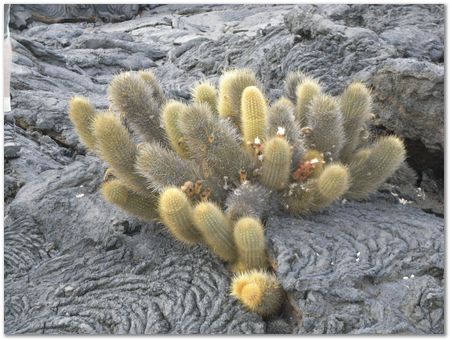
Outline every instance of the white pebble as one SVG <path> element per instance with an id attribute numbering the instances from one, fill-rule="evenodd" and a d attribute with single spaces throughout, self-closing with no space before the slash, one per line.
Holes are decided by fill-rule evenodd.
<path id="1" fill-rule="evenodd" d="M 414 278 L 415 277 L 412 273 L 410 277 L 410 278 Z"/>
<path id="2" fill-rule="evenodd" d="M 66 293 L 71 292 L 74 290 L 74 287 L 70 286 L 66 286 L 64 289 L 64 290 Z"/>
<path id="3" fill-rule="evenodd" d="M 410 279 L 406 276 L 402 278 L 404 279 L 402 280 L 406 280 Z"/>
<path id="4" fill-rule="evenodd" d="M 401 198 L 399 198 L 399 200 L 400 204 L 404 205 L 412 203 L 412 201 L 409 201 L 405 199 Z"/>
<path id="5" fill-rule="evenodd" d="M 84 196 L 83 192 L 82 194 L 78 194 L 77 193 L 76 198 L 80 198 L 84 197 Z"/>
<path id="6" fill-rule="evenodd" d="M 359 262 L 360 260 L 360 258 L 356 258 L 356 262 Z"/>
<path id="7" fill-rule="evenodd" d="M 358 251 L 356 255 L 358 258 L 360 256 L 360 252 Z"/>

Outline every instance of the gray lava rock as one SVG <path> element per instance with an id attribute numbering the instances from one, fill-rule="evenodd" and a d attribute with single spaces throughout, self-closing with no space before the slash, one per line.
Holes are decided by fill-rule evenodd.
<path id="1" fill-rule="evenodd" d="M 444 5 L 197 5 L 12 5 L 11 13 L 13 52 L 12 81 L 12 117 L 17 126 L 17 139 L 21 146 L 20 157 L 5 162 L 5 334 L 169 334 L 318 333 L 443 333 L 443 315 L 443 100 Z M 188 249 L 174 241 L 162 225 L 140 222 L 103 201 L 98 191 L 105 166 L 81 145 L 67 116 L 68 100 L 75 95 L 87 95 L 100 111 L 108 108 L 107 85 L 114 75 L 124 70 L 153 69 L 169 98 L 190 100 L 192 84 L 205 78 L 216 84 L 222 71 L 230 67 L 252 67 L 271 100 L 282 95 L 282 82 L 288 71 L 300 69 L 319 78 L 326 90 L 338 95 L 354 78 L 364 81 L 374 88 L 377 131 L 398 133 L 406 140 L 410 168 L 400 173 L 367 202 L 336 204 L 325 212 L 306 218 L 271 216 L 266 229 L 270 253 L 277 264 L 276 271 L 289 297 L 282 314 L 269 321 L 250 313 L 228 295 L 230 274 L 225 265 L 200 246 Z"/>
<path id="2" fill-rule="evenodd" d="M 128 20 L 137 15 L 139 11 L 143 6 L 134 4 L 130 5 L 99 4 L 95 5 L 84 4 L 80 5 L 61 5 L 51 4 L 43 5 L 12 5 L 10 25 L 15 28 L 24 28 L 34 21 L 41 21 L 49 23 L 80 21 L 94 21 L 98 19 L 102 21 L 113 22 Z"/>
<path id="3" fill-rule="evenodd" d="M 206 250 L 198 246 L 188 249 L 175 241 L 161 225 L 144 223 L 131 219 L 101 198 L 98 189 L 103 170 L 99 161 L 91 156 L 82 158 L 61 170 L 49 170 L 42 173 L 40 178 L 30 182 L 21 188 L 5 213 L 5 329 L 8 334 L 150 334 L 160 333 L 181 334 L 227 334 L 264 333 L 264 324 L 259 317 L 244 310 L 242 306 L 229 296 L 229 274 L 223 264 Z"/>
<path id="4" fill-rule="evenodd" d="M 381 64 L 370 82 L 372 86 L 375 105 L 374 110 L 379 116 L 379 124 L 392 131 L 411 140 L 420 141 L 429 152 L 443 155 L 444 145 L 444 104 L 442 100 L 444 93 L 444 67 L 425 61 L 420 61 L 400 58 L 387 60 Z M 443 164 L 443 158 L 439 161 Z"/>
<path id="5" fill-rule="evenodd" d="M 443 333 L 444 308 L 443 303 L 444 239 L 435 237 L 444 233 L 444 220 L 403 204 L 387 195 L 365 202 L 349 202 L 335 205 L 327 211 L 307 218 L 270 217 L 266 225 L 266 232 L 276 265 L 276 272 L 289 296 L 291 303 L 301 316 L 297 319 L 296 332 L 317 334 L 328 333 L 376 334 L 397 333 L 420 334 Z"/>

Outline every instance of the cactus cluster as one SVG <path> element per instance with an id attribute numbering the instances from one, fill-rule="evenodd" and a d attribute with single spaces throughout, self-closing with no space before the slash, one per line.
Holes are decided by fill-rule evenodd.
<path id="1" fill-rule="evenodd" d="M 285 95 L 270 105 L 253 72 L 247 69 L 235 69 L 224 73 L 220 79 L 218 91 L 210 82 L 200 82 L 192 90 L 193 103 L 185 103 L 168 99 L 151 71 L 125 72 L 114 77 L 109 88 L 111 106 L 108 112 L 98 112 L 86 97 L 74 97 L 70 103 L 69 115 L 81 140 L 88 149 L 97 154 L 110 165 L 101 188 L 105 199 L 133 215 L 145 220 L 160 219 L 175 238 L 187 245 L 202 244 L 227 263 L 234 274 L 231 294 L 250 310 L 266 317 L 278 312 L 283 302 L 284 291 L 271 270 L 265 243 L 263 220 L 268 213 L 283 210 L 293 214 L 306 214 L 323 209 L 340 198 L 363 199 L 396 171 L 405 158 L 405 149 L 402 141 L 394 136 L 381 137 L 377 140 L 370 138 L 371 99 L 369 90 L 361 83 L 356 82 L 349 85 L 340 97 L 333 97 L 324 93 L 318 81 L 299 72 L 288 74 L 285 83 Z"/>

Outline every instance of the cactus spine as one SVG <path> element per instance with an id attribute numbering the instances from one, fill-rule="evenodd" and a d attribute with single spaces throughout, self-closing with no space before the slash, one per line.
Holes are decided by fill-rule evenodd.
<path id="1" fill-rule="evenodd" d="M 241 270 L 260 269 L 265 269 L 268 265 L 266 253 L 264 233 L 263 227 L 259 220 L 251 217 L 243 217 L 235 224 L 233 234 L 238 256 L 238 260 L 241 264 Z"/>
<path id="2" fill-rule="evenodd" d="M 275 275 L 259 270 L 254 270 L 242 273 L 234 277 L 232 282 L 231 295 L 237 298 L 245 306 L 251 311 L 256 313 L 264 317 L 268 317 L 277 313 L 278 313 L 284 301 L 284 293 L 282 288 Z"/>
<path id="3" fill-rule="evenodd" d="M 182 158 L 188 158 L 188 150 L 185 142 L 183 138 L 183 134 L 178 125 L 181 116 L 186 108 L 186 105 L 180 102 L 176 101 L 169 101 L 165 106 L 162 112 L 161 118 L 164 128 L 169 139 L 170 145 L 174 151 L 178 153 Z"/>
<path id="4" fill-rule="evenodd" d="M 270 189 L 277 190 L 281 190 L 287 186 L 289 179 L 291 164 L 291 147 L 284 137 L 273 137 L 265 144 L 264 151 L 264 157 L 261 170 L 261 182 Z"/>
<path id="5" fill-rule="evenodd" d="M 239 126 L 240 120 L 240 115 L 241 99 L 242 93 L 247 86 L 257 86 L 257 81 L 255 75 L 250 69 L 237 70 L 226 71 L 221 77 L 219 81 L 219 89 L 218 110 L 220 117 L 230 118 L 236 126 Z"/>
<path id="6" fill-rule="evenodd" d="M 311 103 L 315 96 L 319 95 L 321 92 L 321 87 L 317 81 L 309 77 L 305 77 L 302 82 L 298 85 L 296 90 L 297 96 L 296 107 L 297 105 L 296 114 L 296 118 L 302 128 L 306 125 L 308 116 L 310 111 L 309 107 Z"/>
<path id="7" fill-rule="evenodd" d="M 359 199 L 366 198 L 372 192 L 376 190 L 381 183 L 382 183 L 394 173 L 405 159 L 406 153 L 403 142 L 398 138 L 394 136 L 386 136 L 379 139 L 370 149 L 370 153 L 359 154 L 358 159 L 349 163 L 349 168 L 352 180 L 352 184 L 348 192 L 344 197 L 352 199 Z"/>
<path id="8" fill-rule="evenodd" d="M 212 249 L 215 254 L 225 261 L 232 262 L 236 259 L 236 251 L 233 240 L 233 229 L 230 222 L 218 206 L 211 202 L 204 202 L 198 204 L 195 208 L 193 214 L 194 224 L 200 232 L 206 244 Z"/>
<path id="9" fill-rule="evenodd" d="M 195 103 L 204 103 L 208 105 L 212 113 L 217 114 L 217 91 L 215 87 L 210 83 L 208 81 L 204 81 L 195 86 L 192 92 L 192 96 Z"/>
<path id="10" fill-rule="evenodd" d="M 92 151 L 95 151 L 95 147 L 96 141 L 93 129 L 93 124 L 96 116 L 96 112 L 94 107 L 87 98 L 78 96 L 74 96 L 70 101 L 69 108 L 69 116 L 74 126 L 84 145 Z"/>
<path id="11" fill-rule="evenodd" d="M 159 202 L 159 213 L 163 222 L 174 236 L 179 240 L 188 245 L 192 245 L 201 241 L 201 233 L 194 227 L 193 220 L 193 207 L 184 193 L 180 189 L 173 187 L 168 188 L 161 194 Z"/>
<path id="12" fill-rule="evenodd" d="M 241 105 L 241 126 L 244 144 L 246 146 L 251 148 L 250 144 L 254 142 L 256 138 L 263 139 L 267 123 L 267 107 L 266 100 L 262 92 L 255 86 L 250 86 L 245 88 L 242 94 Z"/>
<path id="13" fill-rule="evenodd" d="M 131 190 L 123 183 L 118 179 L 113 179 L 102 184 L 102 187 L 101 191 L 104 198 L 109 202 L 118 206 L 130 214 L 147 221 L 151 221 L 157 218 L 156 207 L 157 197 L 152 194 L 145 196 Z"/>

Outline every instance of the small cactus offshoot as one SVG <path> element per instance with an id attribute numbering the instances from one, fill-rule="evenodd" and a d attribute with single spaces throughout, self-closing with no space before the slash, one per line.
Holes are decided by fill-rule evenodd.
<path id="1" fill-rule="evenodd" d="M 284 301 L 284 292 L 276 276 L 265 271 L 257 270 L 251 270 L 237 275 L 232 279 L 231 295 L 235 297 L 247 308 L 251 311 L 256 313 L 264 317 L 268 317 L 277 313 L 278 313 Z"/>
<path id="2" fill-rule="evenodd" d="M 297 85 L 296 92 L 297 97 L 296 98 L 296 118 L 300 125 L 303 126 L 307 123 L 309 114 L 311 113 L 310 106 L 314 98 L 321 93 L 321 89 L 320 85 L 317 81 L 313 79 L 308 77 L 304 77 L 302 81 Z"/>
<path id="3" fill-rule="evenodd" d="M 345 196 L 350 199 L 361 199 L 365 198 L 379 186 L 399 168 L 406 156 L 406 151 L 403 141 L 394 136 L 388 136 L 386 137 L 381 137 L 373 146 L 368 149 L 364 149 L 364 154 L 360 153 L 356 154 L 357 159 L 349 164 L 350 173 L 352 184 Z"/>
<path id="4" fill-rule="evenodd" d="M 225 261 L 232 262 L 236 257 L 236 251 L 233 239 L 233 227 L 229 220 L 219 207 L 213 203 L 209 202 L 202 202 L 197 205 L 194 210 L 193 215 L 194 222 L 197 228 L 200 232 L 207 245 L 212 249 L 212 251 Z"/>
<path id="5" fill-rule="evenodd" d="M 178 188 L 173 187 L 167 189 L 161 194 L 159 202 L 159 213 L 163 222 L 177 239 L 189 245 L 191 245 L 201 241 L 201 233 L 194 227 L 193 218 L 193 207 L 185 194 Z"/>
<path id="6" fill-rule="evenodd" d="M 87 98 L 77 96 L 72 98 L 69 105 L 69 116 L 78 133 L 81 140 L 84 145 L 91 150 L 95 152 L 95 142 L 96 144 L 95 135 L 93 129 L 93 125 L 96 115 L 95 107 L 93 106 Z"/>
<path id="7" fill-rule="evenodd" d="M 267 120 L 267 106 L 265 97 L 259 89 L 255 86 L 250 86 L 245 88 L 242 94 L 241 109 L 241 127 L 244 144 L 250 146 L 256 138 L 262 139 L 265 132 Z"/>
<path id="8" fill-rule="evenodd" d="M 86 97 L 75 97 L 70 101 L 69 116 L 84 145 L 107 163 L 109 167 L 101 191 L 107 201 L 145 221 L 160 219 L 176 239 L 188 245 L 201 244 L 208 247 L 238 275 L 233 279 L 232 294 L 250 310 L 265 317 L 275 314 L 280 310 L 284 297 L 282 287 L 270 270 L 270 262 L 267 257 L 263 222 L 269 213 L 280 213 L 281 208 L 291 214 L 308 214 L 324 209 L 340 198 L 365 199 L 399 168 L 406 156 L 405 146 L 399 138 L 392 136 L 370 138 L 368 125 L 372 114 L 370 91 L 360 82 L 351 83 L 338 98 L 324 94 L 318 81 L 300 72 L 290 73 L 286 78 L 284 96 L 270 104 L 253 71 L 235 69 L 226 72 L 220 77 L 218 91 L 212 83 L 204 81 L 194 86 L 191 103 L 168 100 L 152 71 L 124 72 L 114 77 L 108 91 L 112 106 L 108 112 L 99 113 Z"/>
<path id="9" fill-rule="evenodd" d="M 101 190 L 102 194 L 107 201 L 118 206 L 127 212 L 146 221 L 151 221 L 158 217 L 157 212 L 157 196 L 152 193 L 148 194 L 145 196 L 130 190 L 130 188 L 118 179 L 112 179 L 112 180 L 104 182 Z"/>
<path id="10" fill-rule="evenodd" d="M 288 184 L 291 166 L 291 147 L 285 138 L 276 136 L 270 139 L 266 144 L 264 148 L 261 172 L 261 182 L 270 189 L 277 190 L 283 190 Z"/>
<path id="11" fill-rule="evenodd" d="M 260 221 L 251 217 L 243 217 L 235 224 L 233 233 L 238 255 L 238 260 L 241 265 L 241 269 L 249 270 L 252 269 L 264 269 L 268 267 L 268 264 L 265 246 L 264 230 Z"/>
<path id="12" fill-rule="evenodd" d="M 188 158 L 188 152 L 186 144 L 183 137 L 183 134 L 180 129 L 179 124 L 180 119 L 186 109 L 186 105 L 180 102 L 174 101 L 169 101 L 164 107 L 162 111 L 161 118 L 163 125 L 170 143 L 171 148 L 180 156 L 184 158 Z"/>
<path id="13" fill-rule="evenodd" d="M 208 105 L 211 111 L 215 114 L 217 114 L 217 91 L 215 87 L 210 83 L 205 81 L 196 85 L 193 89 L 192 93 L 193 101 L 197 103 L 204 103 Z"/>
<path id="14" fill-rule="evenodd" d="M 248 69 L 235 69 L 224 73 L 219 80 L 219 93 L 218 106 L 217 108 L 220 116 L 231 118 L 234 123 L 239 126 L 241 115 L 241 100 L 242 94 L 245 88 L 251 86 L 257 86 L 257 80 L 254 72 Z"/>

